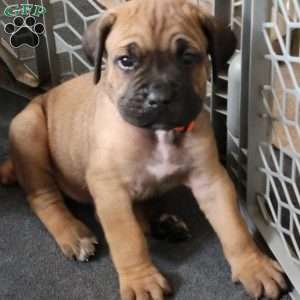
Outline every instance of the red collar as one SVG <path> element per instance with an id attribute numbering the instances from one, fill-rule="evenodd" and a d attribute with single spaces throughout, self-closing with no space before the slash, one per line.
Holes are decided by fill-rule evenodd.
<path id="1" fill-rule="evenodd" d="M 181 127 L 176 127 L 174 130 L 179 133 L 183 133 L 190 132 L 194 129 L 195 125 L 195 121 L 191 121 L 190 123 L 185 126 Z"/>

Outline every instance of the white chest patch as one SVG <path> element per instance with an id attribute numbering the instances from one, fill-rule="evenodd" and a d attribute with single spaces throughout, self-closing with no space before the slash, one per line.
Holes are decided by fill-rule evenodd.
<path id="1" fill-rule="evenodd" d="M 170 141 L 170 132 L 160 130 L 156 132 L 157 141 L 157 145 L 150 160 L 148 165 L 147 163 L 146 169 L 151 175 L 155 177 L 158 181 L 181 172 L 186 168 L 186 164 L 182 159 L 182 154 L 180 150 Z"/>

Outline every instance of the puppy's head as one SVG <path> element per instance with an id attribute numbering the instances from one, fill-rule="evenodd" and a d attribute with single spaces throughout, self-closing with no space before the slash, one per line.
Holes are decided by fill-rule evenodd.
<path id="1" fill-rule="evenodd" d="M 196 118 L 202 108 L 202 104 L 206 93 L 206 84 L 208 77 L 208 58 L 210 54 L 213 68 L 214 77 L 224 66 L 233 53 L 236 45 L 234 36 L 230 29 L 218 23 L 216 19 L 200 8 L 183 0 L 132 0 L 109 11 L 99 20 L 92 24 L 85 34 L 83 45 L 86 52 L 91 60 L 95 62 L 95 85 L 101 80 L 102 84 L 111 99 L 117 107 L 124 120 L 136 126 L 153 129 L 169 129 L 180 126 L 184 126 Z"/>

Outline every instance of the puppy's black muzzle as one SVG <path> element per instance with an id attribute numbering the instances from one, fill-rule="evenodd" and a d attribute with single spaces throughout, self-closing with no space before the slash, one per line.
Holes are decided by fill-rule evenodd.
<path id="1" fill-rule="evenodd" d="M 174 99 L 175 95 L 175 91 L 169 83 L 153 82 L 149 87 L 145 89 L 145 98 L 144 107 L 145 111 L 150 110 L 161 110 L 165 109 L 168 105 L 172 105 L 171 104 Z"/>
<path id="2" fill-rule="evenodd" d="M 129 88 L 128 92 L 121 98 L 118 104 L 120 113 L 125 120 L 135 126 L 154 130 L 161 129 L 168 130 L 186 125 L 196 118 L 202 107 L 202 99 L 195 92 L 191 82 L 184 83 L 176 77 L 177 80 L 155 80 L 145 84 L 145 83 L 137 86 L 133 84 L 133 88 Z"/>

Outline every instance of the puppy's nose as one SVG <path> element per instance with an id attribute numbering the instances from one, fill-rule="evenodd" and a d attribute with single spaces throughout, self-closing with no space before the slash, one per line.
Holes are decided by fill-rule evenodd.
<path id="1" fill-rule="evenodd" d="M 170 104 L 172 100 L 172 92 L 171 88 L 169 84 L 163 83 L 154 83 L 153 85 L 152 83 L 148 90 L 148 94 L 146 100 L 146 106 L 150 108 L 158 108 L 164 106 L 166 106 Z"/>

